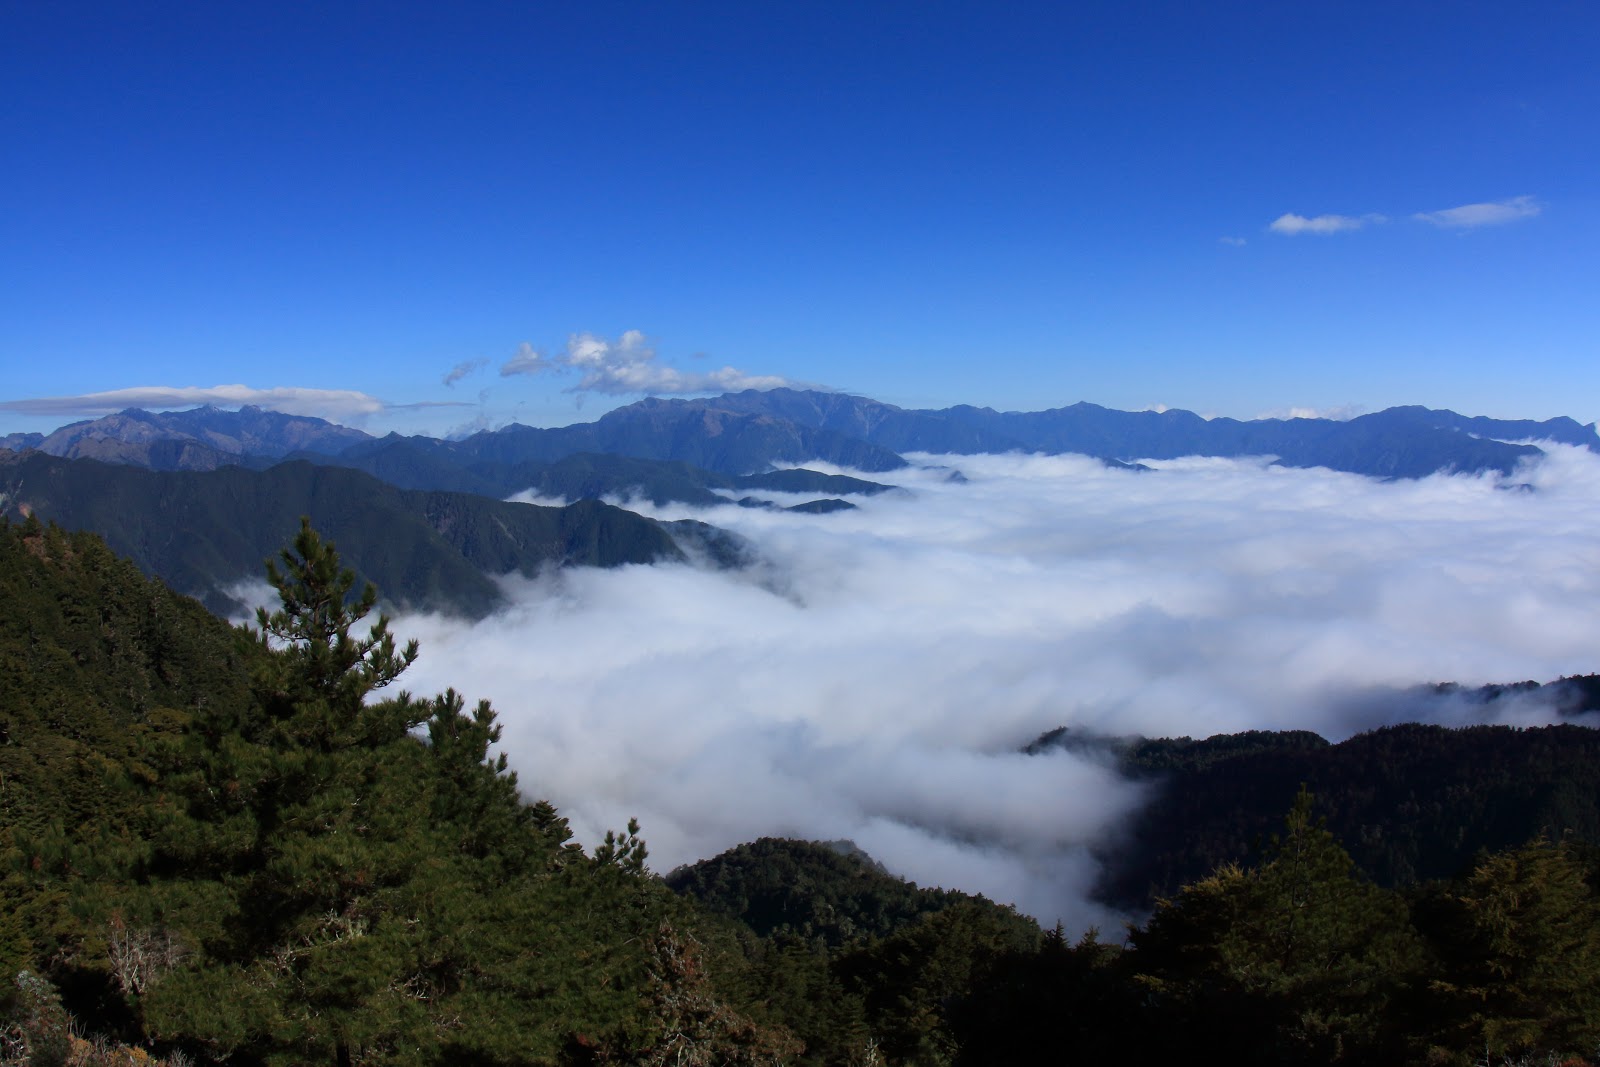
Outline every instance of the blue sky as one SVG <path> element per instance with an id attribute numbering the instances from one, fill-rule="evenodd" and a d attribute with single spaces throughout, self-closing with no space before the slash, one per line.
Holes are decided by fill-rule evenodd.
<path id="1" fill-rule="evenodd" d="M 274 5 L 61 2 L 6 5 L 0 17 L 0 432 L 46 429 L 127 401 L 252 400 L 406 433 L 583 420 L 641 395 L 784 381 L 838 388 L 917 408 L 967 403 L 1031 410 L 1086 400 L 1124 409 L 1164 405 L 1242 417 L 1298 409 L 1359 411 L 1412 402 L 1504 417 L 1600 417 L 1600 8 L 1593 4 L 973 3 Z"/>

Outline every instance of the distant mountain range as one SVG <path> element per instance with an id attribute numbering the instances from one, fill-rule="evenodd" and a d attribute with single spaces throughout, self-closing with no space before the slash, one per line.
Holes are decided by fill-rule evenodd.
<path id="1" fill-rule="evenodd" d="M 1417 478 L 1442 470 L 1511 472 L 1522 458 L 1539 454 L 1537 447 L 1506 442 L 1545 439 L 1600 450 L 1596 428 L 1564 417 L 1541 422 L 1497 420 L 1420 407 L 1399 407 L 1345 421 L 1322 419 L 1206 419 L 1186 410 L 1126 412 L 1084 403 L 1029 414 L 963 406 L 937 410 L 906 410 L 858 396 L 776 388 L 765 392 L 751 390 L 704 400 L 649 401 L 655 407 L 674 406 L 685 412 L 702 409 L 766 415 L 837 433 L 899 452 L 990 453 L 1013 451 L 1084 454 L 1111 461 L 1207 456 L 1274 455 L 1284 466 L 1328 468 L 1382 478 Z"/>
<path id="2" fill-rule="evenodd" d="M 233 465 L 263 470 L 287 459 L 355 468 L 400 488 L 466 492 L 503 498 L 523 491 L 568 499 L 629 497 L 710 507 L 758 490 L 829 495 L 799 506 L 811 511 L 849 507 L 838 495 L 873 494 L 893 487 L 880 483 L 792 468 L 771 471 L 772 465 L 819 459 L 863 470 L 896 469 L 907 465 L 899 455 L 834 434 L 759 415 L 673 411 L 602 418 L 599 422 L 547 430 L 516 425 L 457 441 L 393 434 L 380 438 L 313 417 L 287 415 L 247 406 L 236 412 L 210 407 L 161 413 L 132 410 L 64 427 L 48 435 L 16 434 L 0 439 L 0 447 L 13 450 L 34 449 L 66 459 L 92 459 L 162 471 L 207 471 Z"/>
<path id="3" fill-rule="evenodd" d="M 657 502 L 711 503 L 716 490 L 739 492 L 742 478 L 818 460 L 867 472 L 890 472 L 907 466 L 904 452 L 959 454 L 1011 452 L 1081 453 L 1115 464 L 1187 456 L 1271 455 L 1286 466 L 1328 468 L 1382 478 L 1416 478 L 1443 470 L 1508 473 L 1540 449 L 1517 441 L 1550 440 L 1600 451 L 1596 428 L 1564 417 L 1542 421 L 1490 419 L 1413 406 L 1393 408 L 1345 421 L 1322 419 L 1206 419 L 1185 410 L 1126 412 L 1086 403 L 1027 414 L 964 406 L 913 411 L 855 395 L 778 388 L 689 400 L 646 399 L 610 412 L 593 422 L 549 429 L 514 425 L 455 441 L 391 435 L 380 439 L 317 419 L 244 408 L 235 413 L 212 408 L 162 414 L 134 411 L 67 426 L 49 435 L 13 435 L 0 441 L 11 449 L 34 448 L 66 458 L 92 458 L 162 470 L 203 470 L 233 464 L 262 468 L 287 457 L 354 467 L 406 488 L 448 489 L 504 496 L 524 490 L 622 496 L 633 490 Z M 853 482 L 818 490 L 836 495 L 872 491 L 872 483 Z M 579 455 L 626 457 L 634 462 L 588 460 L 551 470 Z"/>
<path id="4" fill-rule="evenodd" d="M 1561 418 L 1543 422 L 1495 420 L 1418 407 L 1395 408 L 1343 422 L 1323 419 L 1206 420 L 1188 411 L 1122 412 L 1087 404 L 1025 414 L 962 406 L 921 412 L 839 393 L 775 388 L 692 400 L 649 399 L 614 410 L 593 422 L 551 429 L 514 425 L 455 441 L 395 435 L 379 438 L 319 419 L 248 408 L 153 413 L 131 410 L 48 433 L 0 438 L 0 510 L 9 515 L 31 512 L 70 528 L 93 530 L 151 574 L 223 611 L 235 609 L 226 588 L 261 573 L 261 561 L 291 539 L 304 513 L 392 603 L 477 616 L 493 610 L 502 596 L 493 577 L 562 563 L 606 566 L 699 556 L 727 565 L 745 557 L 739 539 L 700 523 L 658 523 L 596 501 L 602 498 L 709 506 L 728 502 L 772 508 L 771 492 L 808 496 L 789 510 L 820 515 L 856 506 L 848 499 L 884 492 L 893 485 L 797 467 L 813 460 L 874 473 L 906 468 L 903 452 L 958 454 L 1010 452 L 1083 453 L 1115 465 L 1190 455 L 1273 455 L 1286 466 L 1319 466 L 1381 478 L 1414 478 L 1444 470 L 1509 473 L 1540 449 L 1511 441 L 1552 440 L 1600 451 L 1596 427 Z M 552 509 L 501 501 L 524 493 L 588 503 Z"/>
<path id="5" fill-rule="evenodd" d="M 13 450 L 34 449 L 65 458 L 85 458 L 145 467 L 156 470 L 208 470 L 239 462 L 241 458 L 280 459 L 298 451 L 332 455 L 372 438 L 366 433 L 315 418 L 289 415 L 248 405 L 235 411 L 205 406 L 176 412 L 150 412 L 132 409 L 98 419 L 70 424 L 48 434 L 16 434 L 0 439 L 0 446 Z"/>

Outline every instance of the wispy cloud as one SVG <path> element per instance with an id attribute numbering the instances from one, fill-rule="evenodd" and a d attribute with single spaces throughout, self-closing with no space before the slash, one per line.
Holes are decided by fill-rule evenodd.
<path id="1" fill-rule="evenodd" d="M 1524 195 L 1500 201 L 1469 204 L 1438 211 L 1417 213 L 1412 218 L 1443 228 L 1464 229 L 1503 224 L 1532 218 L 1541 214 L 1542 206 L 1533 196 Z"/>
<path id="2" fill-rule="evenodd" d="M 1246 238 L 1232 236 L 1223 236 L 1217 239 L 1221 244 L 1233 247 L 1243 247 L 1248 243 Z"/>
<path id="3" fill-rule="evenodd" d="M 521 345 L 516 355 L 500 367 L 501 376 L 531 375 L 577 371 L 581 378 L 567 391 L 622 395 L 653 393 L 697 393 L 776 388 L 793 384 L 786 378 L 768 375 L 751 375 L 730 366 L 707 372 L 691 373 L 658 362 L 655 350 L 641 331 L 629 330 L 614 341 L 585 332 L 570 336 L 562 353 L 547 356 L 526 342 Z"/>
<path id="4" fill-rule="evenodd" d="M 442 383 L 448 387 L 453 387 L 455 383 L 478 371 L 489 363 L 488 358 L 478 358 L 457 363 L 443 378 Z"/>
<path id="5" fill-rule="evenodd" d="M 477 406 L 471 401 L 429 400 L 404 403 L 385 403 L 382 409 L 386 411 L 421 410 L 436 408 L 456 408 Z M 478 404 L 483 402 L 481 396 Z"/>
<path id="6" fill-rule="evenodd" d="M 239 385 L 218 385 L 210 387 L 145 386 L 68 396 L 21 399 L 0 401 L 0 410 L 33 415 L 98 417 L 131 408 L 158 410 L 190 407 L 207 404 L 223 407 L 254 405 L 290 414 L 313 416 L 334 420 L 360 419 L 386 410 L 387 404 L 375 397 L 359 391 L 282 387 L 262 389 Z"/>
<path id="7" fill-rule="evenodd" d="M 1533 196 L 1525 195 L 1499 201 L 1468 204 L 1437 211 L 1413 213 L 1409 218 L 1444 229 L 1468 229 L 1509 223 L 1537 217 L 1543 207 Z M 1379 213 L 1369 213 L 1358 216 L 1327 214 L 1309 217 L 1293 213 L 1285 213 L 1268 225 L 1268 231 L 1286 236 L 1327 235 L 1352 231 L 1389 221 L 1388 217 Z M 1225 237 L 1221 242 L 1231 244 L 1244 242 Z"/>
<path id="8" fill-rule="evenodd" d="M 448 440 L 463 440 L 475 434 L 493 429 L 497 426 L 486 413 L 481 413 L 473 418 L 447 431 L 444 437 Z"/>
<path id="9" fill-rule="evenodd" d="M 1386 215 L 1370 213 L 1359 216 L 1330 214 L 1308 217 L 1293 213 L 1285 213 L 1273 221 L 1267 228 L 1272 232 L 1288 236 L 1296 236 L 1304 234 L 1327 235 L 1356 230 L 1370 224 L 1380 224 L 1387 221 Z"/>

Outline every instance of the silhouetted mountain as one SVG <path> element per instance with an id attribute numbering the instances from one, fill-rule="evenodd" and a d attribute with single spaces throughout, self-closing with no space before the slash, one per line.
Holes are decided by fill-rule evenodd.
<path id="1" fill-rule="evenodd" d="M 894 487 L 875 482 L 797 468 L 736 477 L 702 469 L 684 462 L 588 452 L 575 453 L 550 462 L 476 460 L 450 442 L 393 436 L 336 457 L 303 456 L 313 462 L 328 463 L 360 469 L 401 488 L 464 491 L 503 498 L 521 492 L 569 500 L 606 497 L 646 499 L 657 505 L 676 502 L 710 507 L 730 501 L 716 490 L 731 492 L 764 489 L 777 491 L 873 495 Z"/>
<path id="2" fill-rule="evenodd" d="M 786 507 L 782 510 L 807 514 L 826 514 L 841 511 L 856 509 L 856 505 L 847 501 L 835 498 L 824 498 Z"/>
<path id="3" fill-rule="evenodd" d="M 340 547 L 346 563 L 381 589 L 392 603 L 474 616 L 486 614 L 501 603 L 503 595 L 491 576 L 515 572 L 531 576 L 547 565 L 566 564 L 609 566 L 685 558 L 665 525 L 592 500 L 560 508 L 503 502 L 471 494 L 399 490 L 358 471 L 291 461 L 260 472 L 234 467 L 208 472 L 156 472 L 86 460 L 69 460 L 34 452 L 0 455 L 0 511 L 8 515 L 34 514 L 73 530 L 90 530 L 103 536 L 112 549 L 180 591 L 198 596 L 215 610 L 236 610 L 226 587 L 263 576 L 262 561 L 293 538 L 303 514 Z M 738 546 L 691 523 L 677 530 L 714 558 L 729 558 Z"/>
<path id="4" fill-rule="evenodd" d="M 733 479 L 733 488 L 771 490 L 798 493 L 823 492 L 835 494 L 875 495 L 895 488 L 895 486 L 841 475 L 830 475 L 804 468 L 789 468 L 744 476 Z"/>
<path id="5" fill-rule="evenodd" d="M 0 449 L 15 451 L 21 451 L 29 449 L 37 449 L 44 439 L 44 435 L 39 433 L 13 433 L 0 437 Z"/>
<path id="6" fill-rule="evenodd" d="M 1050 452 L 1076 452 L 1118 459 L 1172 459 L 1188 455 L 1226 456 L 1273 455 L 1285 466 L 1327 468 L 1377 477 L 1419 478 L 1442 470 L 1511 472 L 1523 458 L 1541 454 L 1536 447 L 1480 439 L 1458 431 L 1376 413 L 1346 422 L 1322 419 L 1207 420 L 1189 411 L 1122 412 L 1084 403 L 1037 413 L 997 413 L 987 409 L 949 408 L 950 418 L 1011 434 L 1028 449 Z"/>
<path id="7" fill-rule="evenodd" d="M 719 473 L 735 475 L 763 472 L 775 464 L 798 464 L 818 459 L 864 471 L 892 471 L 907 466 L 904 460 L 889 449 L 819 427 L 807 426 L 767 412 L 746 414 L 691 401 L 650 398 L 608 413 L 593 423 L 546 429 L 515 425 L 496 431 L 481 433 L 455 443 L 456 450 L 474 460 L 507 463 L 532 461 L 550 462 L 578 452 L 606 452 L 647 459 L 676 460 Z"/>
<path id="8" fill-rule="evenodd" d="M 1482 437 L 1505 441 L 1532 440 L 1550 440 L 1600 451 L 1600 438 L 1593 423 L 1586 425 L 1564 416 L 1541 421 L 1525 420 L 1499 420 L 1480 416 L 1468 417 L 1449 410 L 1412 406 L 1393 407 L 1379 413 L 1395 424 L 1411 424 L 1459 431 Z"/>
<path id="9" fill-rule="evenodd" d="M 946 889 L 926 889 L 892 875 L 872 857 L 849 841 L 821 842 L 765 837 L 668 873 L 664 881 L 677 893 L 693 897 L 712 911 L 739 920 L 761 937 L 789 934 L 835 947 L 872 937 L 883 937 L 926 916 L 967 901 L 988 905 L 984 898 Z"/>
<path id="10" fill-rule="evenodd" d="M 900 452 L 911 451 L 962 454 L 1004 452 L 1026 447 L 1016 436 L 981 426 L 957 422 L 936 411 L 912 411 L 859 396 L 837 393 L 783 388 L 763 391 L 749 390 L 704 400 L 678 401 L 683 404 L 753 415 L 769 415 L 863 440 Z"/>

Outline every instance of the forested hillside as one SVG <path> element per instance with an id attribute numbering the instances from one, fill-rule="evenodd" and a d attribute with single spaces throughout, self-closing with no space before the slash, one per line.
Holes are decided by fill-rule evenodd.
<path id="1" fill-rule="evenodd" d="M 621 1062 L 675 1040 L 650 999 L 684 995 L 714 1014 L 700 1035 L 710 1048 L 734 1034 L 751 1047 L 779 1039 L 720 1003 L 699 971 L 699 959 L 728 953 L 726 936 L 696 936 L 693 912 L 645 871 L 645 848 L 629 827 L 586 856 L 550 805 L 524 802 L 503 760 L 488 753 L 499 732 L 486 703 L 470 709 L 453 692 L 419 700 L 402 691 L 369 700 L 398 679 L 417 649 L 395 649 L 382 619 L 364 636 L 355 627 L 373 606 L 373 590 L 351 600 L 354 576 L 307 526 L 274 575 L 283 607 L 238 632 L 114 558 L 97 539 L 32 522 L 0 528 L 0 558 L 8 600 L 0 657 L 4 664 L 3 951 L 7 1049 L 28 1049 L 29 1063 L 59 1062 L 66 1008 L 90 1031 L 195 1063 Z"/>
<path id="2" fill-rule="evenodd" d="M 1457 877 L 1395 890 L 1369 880 L 1318 817 L 1328 805 L 1302 790 L 1277 809 L 1273 835 L 1246 866 L 1223 864 L 1165 897 L 1141 926 L 1084 935 L 1042 929 L 1004 904 L 897 880 L 847 845 L 761 840 L 659 879 L 635 823 L 585 853 L 559 813 L 506 769 L 493 709 L 450 692 L 418 697 L 399 688 L 418 649 L 398 647 L 331 545 L 306 524 L 269 573 L 281 605 L 236 630 L 147 578 L 95 539 L 30 520 L 0 530 L 0 924 L 0 1063 L 915 1065 L 1181 1061 L 1202 1048 L 1243 1064 L 1515 1062 L 1521 1056 L 1592 1062 L 1600 1039 L 1600 903 L 1591 853 L 1551 837 L 1484 852 Z M 1220 767 L 1254 753 L 1326 750 L 1304 736 L 1281 746 L 1266 735 L 1210 746 L 1173 742 L 1143 750 L 1152 767 Z M 1568 728 L 1542 734 L 1549 752 L 1586 751 L 1587 737 Z M 1540 781 L 1545 765 L 1523 761 L 1521 779 Z"/>
<path id="3" fill-rule="evenodd" d="M 1308 732 L 1257 732 L 1208 738 L 1140 740 L 1120 753 L 1124 773 L 1152 784 L 1152 798 L 1126 833 L 1105 849 L 1104 895 L 1122 907 L 1143 908 L 1224 864 L 1251 861 L 1302 784 L 1317 794 L 1320 812 L 1363 872 L 1383 886 L 1402 886 L 1454 877 L 1470 869 L 1483 852 L 1513 848 L 1538 835 L 1600 845 L 1600 730 L 1569 724 L 1520 729 L 1502 725 L 1449 729 L 1435 725 L 1401 724 L 1363 733 L 1333 745 Z"/>
<path id="4" fill-rule="evenodd" d="M 362 578 L 381 585 L 390 603 L 478 618 L 503 604 L 503 593 L 493 578 L 510 573 L 532 576 L 544 567 L 565 564 L 609 566 L 684 558 L 675 535 L 698 546 L 713 534 L 702 524 L 667 525 L 591 499 L 561 508 L 506 502 L 466 493 L 399 490 L 359 471 L 300 462 L 283 463 L 261 472 L 232 466 L 218 470 L 166 472 L 30 453 L 0 455 L 0 514 L 16 518 L 28 513 L 72 529 L 94 530 L 146 572 L 226 613 L 243 608 L 226 591 L 241 581 L 260 578 L 260 561 L 293 537 L 301 515 L 308 513 L 345 548 L 347 559 Z"/>

